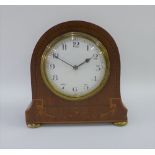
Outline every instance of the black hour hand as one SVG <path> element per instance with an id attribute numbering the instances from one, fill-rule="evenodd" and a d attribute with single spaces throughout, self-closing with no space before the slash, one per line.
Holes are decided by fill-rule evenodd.
<path id="1" fill-rule="evenodd" d="M 89 62 L 90 61 L 92 57 L 90 58 L 86 58 L 84 62 L 80 63 L 77 67 L 78 67 L 84 64 Z"/>

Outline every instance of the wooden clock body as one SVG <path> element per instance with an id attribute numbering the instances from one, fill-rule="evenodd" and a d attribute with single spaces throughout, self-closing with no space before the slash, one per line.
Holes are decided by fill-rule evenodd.
<path id="1" fill-rule="evenodd" d="M 29 127 L 37 127 L 41 124 L 50 123 L 80 123 L 107 122 L 114 123 L 117 125 L 125 125 L 127 122 L 127 109 L 123 106 L 120 94 L 120 59 L 118 49 L 116 44 L 110 34 L 100 27 L 96 25 L 87 22 L 81 21 L 70 21 L 63 23 L 59 24 L 48 30 L 40 39 L 36 45 L 32 56 L 31 65 L 31 74 L 32 96 L 32 102 L 26 111 L 26 122 Z M 47 45 L 53 40 L 57 37 L 68 32 L 82 32 L 90 35 L 98 39 L 106 48 L 109 56 L 110 66 L 110 75 L 107 82 L 103 88 L 98 93 L 93 96 L 83 100 L 77 101 L 72 101 L 61 98 L 54 94 L 45 84 L 42 78 L 40 69 L 41 59 L 43 53 Z"/>

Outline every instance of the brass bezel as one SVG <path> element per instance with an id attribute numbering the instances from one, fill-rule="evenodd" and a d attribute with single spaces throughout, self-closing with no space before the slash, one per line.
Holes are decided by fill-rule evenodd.
<path id="1" fill-rule="evenodd" d="M 41 70 L 41 75 L 43 79 L 43 80 L 46 85 L 53 93 L 62 98 L 67 100 L 74 101 L 83 100 L 88 98 L 94 95 L 102 89 L 105 85 L 107 81 L 110 74 L 110 63 L 107 50 L 104 46 L 99 40 L 92 36 L 88 34 L 80 32 L 68 32 L 56 38 L 48 45 L 47 46 L 44 51 L 41 58 L 41 66 L 40 64 Z M 104 77 L 100 84 L 97 88 L 85 95 L 81 96 L 72 96 L 66 95 L 59 91 L 56 87 L 51 84 L 47 77 L 45 69 L 45 63 L 47 56 L 47 54 L 54 45 L 61 40 L 72 36 L 76 36 L 85 38 L 95 43 L 97 47 L 101 50 L 103 56 L 104 56 L 106 63 L 106 68 Z"/>

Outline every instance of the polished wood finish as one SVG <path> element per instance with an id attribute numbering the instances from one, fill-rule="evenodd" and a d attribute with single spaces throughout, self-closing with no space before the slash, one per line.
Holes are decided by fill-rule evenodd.
<path id="1" fill-rule="evenodd" d="M 117 46 L 115 42 L 108 32 L 102 28 L 94 24 L 82 21 L 68 21 L 70 22 L 65 22 L 57 25 L 48 30 L 39 40 L 35 48 L 32 56 L 31 65 L 31 74 L 32 96 L 32 101 L 31 105 L 27 108 L 26 113 L 26 121 L 27 125 L 30 124 L 58 123 L 78 123 L 101 122 L 109 122 L 113 123 L 122 122 L 127 122 L 127 109 L 123 106 L 120 94 L 120 59 L 118 50 Z M 108 80 L 104 88 L 100 92 L 93 96 L 84 100 L 78 101 L 69 101 L 61 98 L 57 96 L 48 89 L 42 79 L 40 69 L 41 57 L 47 45 L 54 39 L 59 36 L 69 32 L 82 32 L 93 36 L 98 39 L 102 43 L 103 43 L 106 48 L 108 52 L 110 63 L 110 75 Z"/>

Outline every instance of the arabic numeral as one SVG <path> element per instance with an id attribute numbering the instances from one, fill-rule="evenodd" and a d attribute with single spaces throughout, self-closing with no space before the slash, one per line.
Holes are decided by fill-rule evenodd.
<path id="1" fill-rule="evenodd" d="M 58 58 L 59 56 L 59 54 L 57 53 L 53 53 L 53 58 Z"/>
<path id="2" fill-rule="evenodd" d="M 95 75 L 93 80 L 96 81 L 97 81 L 97 77 Z"/>
<path id="3" fill-rule="evenodd" d="M 78 90 L 78 88 L 77 87 L 73 87 L 72 90 L 73 92 L 77 92 Z"/>
<path id="4" fill-rule="evenodd" d="M 65 89 L 65 84 L 61 84 L 61 89 L 65 90 L 63 89 Z"/>
<path id="5" fill-rule="evenodd" d="M 58 79 L 58 74 L 57 76 L 56 74 L 52 76 L 52 80 L 55 81 L 59 80 Z"/>
<path id="6" fill-rule="evenodd" d="M 102 68 L 102 66 L 100 65 L 96 65 L 96 71 L 100 71 Z"/>
<path id="7" fill-rule="evenodd" d="M 78 48 L 80 44 L 77 40 L 76 43 L 74 40 L 73 43 L 73 47 Z"/>
<path id="8" fill-rule="evenodd" d="M 87 45 L 87 51 L 89 51 L 89 45 Z"/>
<path id="9" fill-rule="evenodd" d="M 49 65 L 51 69 L 55 69 L 55 64 L 51 64 Z"/>
<path id="10" fill-rule="evenodd" d="M 88 90 L 89 88 L 88 84 L 84 84 L 84 90 Z"/>
<path id="11" fill-rule="evenodd" d="M 62 45 L 62 49 L 65 50 L 67 50 L 67 46 L 64 42 Z"/>
<path id="12" fill-rule="evenodd" d="M 98 59 L 99 55 L 95 53 L 94 55 L 93 53 L 93 59 L 96 60 Z"/>

